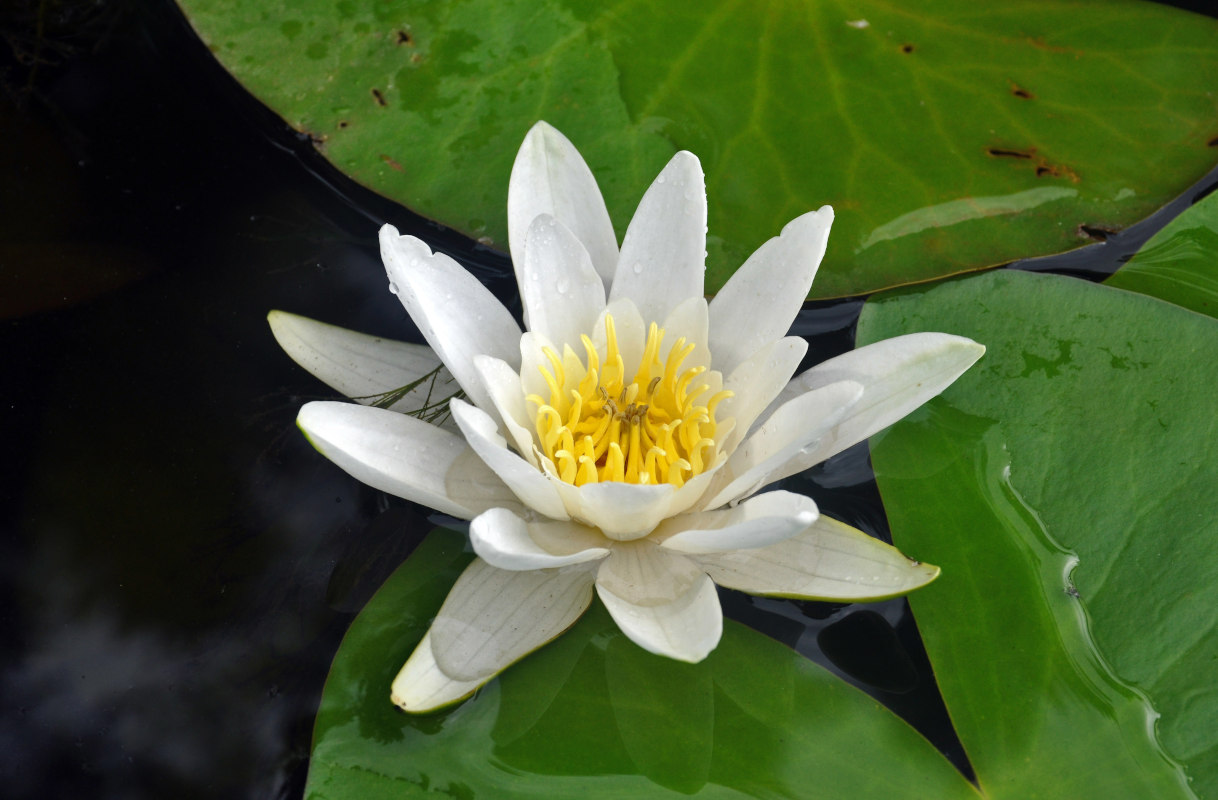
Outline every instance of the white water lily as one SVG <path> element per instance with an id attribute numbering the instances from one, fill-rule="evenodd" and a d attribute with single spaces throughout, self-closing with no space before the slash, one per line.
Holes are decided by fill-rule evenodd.
<path id="1" fill-rule="evenodd" d="M 302 407 L 298 424 L 321 453 L 370 486 L 468 520 L 476 558 L 456 582 L 429 630 L 392 684 L 392 700 L 407 711 L 422 712 L 454 703 L 572 625 L 597 594 L 626 636 L 650 652 L 689 662 L 701 661 L 720 641 L 722 617 L 715 584 L 756 594 L 850 601 L 894 596 L 926 584 L 939 572 L 854 528 L 819 515 L 811 499 L 785 491 L 757 492 L 872 435 L 939 393 L 981 356 L 985 348 L 963 337 L 937 333 L 912 334 L 876 343 L 815 366 L 792 379 L 808 346 L 801 338 L 786 336 L 823 256 L 833 215 L 829 206 L 799 217 L 756 251 L 709 304 L 703 296 L 706 202 L 701 164 L 687 151 L 675 155 L 645 194 L 620 246 L 592 173 L 568 139 L 542 122 L 527 134 L 512 171 L 508 202 L 509 237 L 527 330 L 477 280 L 450 258 L 386 224 L 379 239 L 391 286 L 431 347 L 378 340 L 277 311 L 269 319 L 286 352 L 323 380 L 352 397 L 371 396 L 418 382 L 391 408 L 316 401 Z M 445 382 L 459 386 L 468 399 L 451 401 L 451 423 L 437 426 L 400 412 L 446 394 Z"/>

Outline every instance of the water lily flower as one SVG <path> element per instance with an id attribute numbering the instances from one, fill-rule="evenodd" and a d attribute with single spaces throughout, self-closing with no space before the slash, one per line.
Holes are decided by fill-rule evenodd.
<path id="1" fill-rule="evenodd" d="M 431 347 L 384 341 L 277 311 L 269 318 L 278 340 L 293 358 L 337 389 L 359 399 L 407 386 L 392 408 L 337 402 L 310 402 L 301 409 L 297 423 L 317 449 L 359 481 L 468 521 L 475 559 L 459 578 L 434 621 L 392 685 L 392 700 L 408 712 L 426 711 L 454 703 L 571 626 L 597 595 L 628 638 L 652 652 L 691 663 L 704 659 L 720 640 L 723 620 L 715 584 L 755 594 L 846 601 L 891 597 L 924 585 L 939 573 L 860 531 L 820 515 L 812 499 L 785 491 L 759 490 L 862 441 L 942 391 L 984 353 L 983 347 L 965 338 L 939 333 L 911 334 L 863 347 L 794 375 L 807 349 L 803 339 L 786 335 L 823 257 L 834 212 L 827 206 L 797 218 L 755 252 L 709 304 L 703 294 L 707 206 L 700 161 L 687 151 L 675 155 L 645 193 L 620 245 L 593 175 L 573 145 L 553 127 L 540 122 L 527 133 L 512 170 L 508 201 L 510 250 L 523 302 L 525 330 L 486 288 L 453 260 L 386 224 L 379 239 L 391 286 Z M 450 401 L 451 419 L 434 424 L 402 412 L 420 406 L 438 384 L 458 386 L 467 399 Z"/>

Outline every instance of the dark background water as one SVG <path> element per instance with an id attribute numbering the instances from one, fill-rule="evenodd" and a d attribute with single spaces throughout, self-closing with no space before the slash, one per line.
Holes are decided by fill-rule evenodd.
<path id="1" fill-rule="evenodd" d="M 362 488 L 312 451 L 292 425 L 301 402 L 331 394 L 279 352 L 264 321 L 267 309 L 281 308 L 389 337 L 417 336 L 386 284 L 375 246 L 375 230 L 387 220 L 454 254 L 509 301 L 515 292 L 505 258 L 409 213 L 338 176 L 293 131 L 239 90 L 168 3 L 18 1 L 0 5 L 0 426 L 0 700 L 0 794 L 6 797 L 297 797 L 303 788 L 313 715 L 330 660 L 351 617 L 433 523 L 425 509 Z M 756 599 L 725 592 L 724 609 L 849 677 L 911 720 L 965 769 L 904 601 L 848 607 Z M 887 535 L 863 446 L 791 481 L 834 516 Z M 1018 265 L 1084 275 L 1104 274 L 1188 202 L 1188 196 L 1149 222 L 1086 252 Z M 850 347 L 859 300 L 810 306 L 796 325 L 818 360 Z"/>

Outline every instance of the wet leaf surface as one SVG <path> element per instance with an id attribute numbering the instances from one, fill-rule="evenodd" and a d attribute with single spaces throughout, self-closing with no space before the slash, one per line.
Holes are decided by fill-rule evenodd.
<path id="1" fill-rule="evenodd" d="M 1218 504 L 1213 493 L 1218 467 L 1206 443 L 1214 439 L 1213 364 L 1218 357 L 1218 322 L 1156 300 L 1068 278 L 1006 271 L 871 299 L 860 318 L 860 343 L 916 330 L 940 330 L 972 337 L 989 347 L 984 359 L 941 397 L 872 441 L 873 462 L 897 546 L 942 564 L 940 580 L 909 598 L 945 700 L 983 790 L 991 797 L 1161 798 L 1190 796 L 1171 757 L 1181 763 L 1198 797 L 1218 797 L 1218 752 L 1213 727 L 1218 701 L 1211 674 L 1218 655 Z"/>
<path id="2" fill-rule="evenodd" d="M 675 150 L 689 149 L 703 160 L 710 196 L 709 289 L 714 292 L 750 252 L 796 215 L 829 203 L 839 217 L 814 297 L 863 293 L 1079 246 L 1092 240 L 1086 231 L 1116 231 L 1148 215 L 1218 162 L 1218 110 L 1207 87 L 1218 85 L 1218 22 L 1148 2 L 1052 2 L 1018 0 L 993 7 L 964 0 L 940 0 L 912 10 L 887 2 L 755 4 L 725 2 L 682 6 L 577 0 L 360 3 L 312 0 L 296 3 L 181 0 L 203 41 L 240 82 L 315 144 L 337 169 L 406 206 L 506 250 L 504 201 L 512 159 L 526 129 L 539 118 L 553 123 L 577 144 L 597 174 L 620 237 L 644 189 Z"/>

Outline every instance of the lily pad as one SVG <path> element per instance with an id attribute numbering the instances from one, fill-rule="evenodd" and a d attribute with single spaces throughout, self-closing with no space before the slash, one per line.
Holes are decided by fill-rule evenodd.
<path id="1" fill-rule="evenodd" d="M 438 530 L 425 539 L 353 622 L 333 663 L 317 719 L 306 797 L 317 800 L 423 797 L 580 798 L 811 798 L 815 797 L 978 798 L 976 790 L 924 739 L 872 699 L 782 645 L 729 621 L 718 649 L 700 665 L 679 664 L 647 653 L 624 638 L 598 602 L 569 632 L 511 668 L 468 701 L 439 715 L 408 716 L 389 703 L 390 681 L 419 638 L 470 555 L 463 552 L 464 535 Z"/>
<path id="2" fill-rule="evenodd" d="M 1211 317 L 1218 317 L 1218 191 L 1207 196 L 1186 210 L 1149 240 L 1134 256 L 1104 283 L 1108 285 L 1160 298 Z"/>
<path id="3" fill-rule="evenodd" d="M 179 0 L 191 23 L 224 66 L 256 96 L 311 140 L 336 167 L 387 198 L 505 249 L 505 197 L 512 158 L 530 124 L 544 118 L 573 139 L 599 178 L 620 237 L 644 188 L 676 149 L 691 149 L 704 161 L 710 196 L 709 291 L 716 291 L 750 252 L 798 214 L 830 202 L 838 212 L 836 230 L 813 295 L 827 297 L 867 292 L 1083 245 L 1086 229 L 1116 230 L 1142 218 L 1185 189 L 1218 160 L 1218 111 L 1210 88 L 1218 84 L 1218 21 L 1147 2 L 1074 2 L 938 0 L 916 8 L 876 0 L 851 3 L 593 3 L 579 0 L 422 2 Z"/>
<path id="4" fill-rule="evenodd" d="M 937 400 L 872 441 L 873 462 L 897 546 L 939 560 L 943 576 L 910 600 L 952 720 L 987 798 L 1179 798 L 1196 796 L 1218 798 L 1218 688 L 1213 679 L 1218 652 L 1218 463 L 1210 446 L 1216 435 L 1212 366 L 1218 358 L 1218 322 L 1157 300 L 1068 278 L 1004 271 L 874 298 L 864 308 L 858 329 L 861 342 L 918 330 L 939 330 L 969 336 L 987 345 L 987 356 Z"/>

